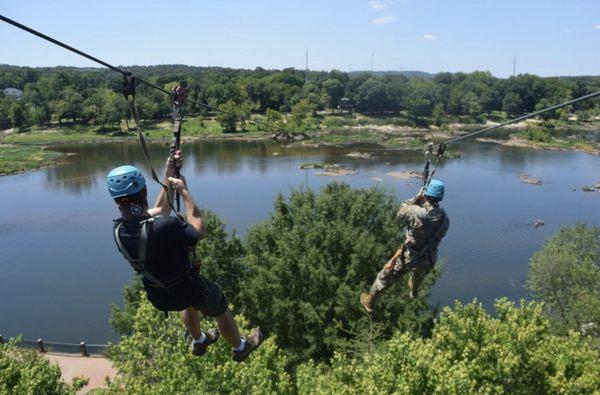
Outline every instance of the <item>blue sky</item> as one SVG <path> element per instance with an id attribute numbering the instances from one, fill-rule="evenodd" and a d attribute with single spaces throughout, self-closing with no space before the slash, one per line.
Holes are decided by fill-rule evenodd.
<path id="1" fill-rule="evenodd" d="M 309 48 L 310 69 L 370 70 L 373 57 L 373 70 L 420 70 L 430 72 L 488 70 L 498 76 L 505 77 L 512 73 L 513 57 L 517 53 L 517 71 L 544 75 L 600 75 L 600 0 L 336 0 L 269 0 L 123 1 L 109 0 L 97 1 L 3 0 L 0 4 L 1 14 L 55 37 L 111 63 L 122 65 L 186 64 L 191 65 L 253 68 L 259 66 L 266 68 L 305 67 L 305 47 Z M 91 62 L 45 42 L 4 23 L 0 23 L 0 63 L 34 66 L 70 65 L 75 66 L 94 66 Z"/>

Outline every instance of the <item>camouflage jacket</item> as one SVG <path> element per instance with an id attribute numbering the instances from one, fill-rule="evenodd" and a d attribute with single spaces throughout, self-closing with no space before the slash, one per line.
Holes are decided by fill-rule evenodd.
<path id="1" fill-rule="evenodd" d="M 439 243 L 445 235 L 449 227 L 449 220 L 445 210 L 438 205 L 426 202 L 421 205 L 413 204 L 412 200 L 408 200 L 402 204 L 397 214 L 406 226 L 405 239 L 405 243 L 413 253 L 420 252 L 428 254 L 431 258 L 435 259 Z"/>

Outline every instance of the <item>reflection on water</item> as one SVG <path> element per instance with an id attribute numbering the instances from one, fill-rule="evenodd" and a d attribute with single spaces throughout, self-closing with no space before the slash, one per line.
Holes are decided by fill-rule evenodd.
<path id="1" fill-rule="evenodd" d="M 104 177 L 109 170 L 120 164 L 134 163 L 148 171 L 136 144 L 104 144 L 96 146 L 63 146 L 59 150 L 74 153 L 63 166 L 0 178 L 0 200 L 4 209 L 0 213 L 0 272 L 0 333 L 7 337 L 21 332 L 28 338 L 44 337 L 51 340 L 101 342 L 114 338 L 107 323 L 111 303 L 121 303 L 121 289 L 129 280 L 133 272 L 116 251 L 111 236 L 111 220 L 117 213 L 105 190 Z M 499 296 L 526 297 L 524 286 L 529 258 L 558 227 L 579 221 L 600 223 L 600 194 L 580 192 L 581 186 L 600 181 L 600 157 L 578 153 L 530 151 L 499 146 L 470 143 L 457 147 L 464 155 L 459 159 L 444 161 L 437 174 L 448 183 L 448 191 L 444 204 L 451 218 L 450 230 L 441 247 L 440 256 L 444 261 L 444 274 L 435 287 L 431 302 L 446 304 L 456 299 L 468 301 L 476 297 L 488 306 Z M 402 199 L 409 197 L 419 189 L 418 180 L 400 180 L 386 175 L 392 171 L 420 170 L 424 159 L 420 153 L 376 151 L 377 160 L 352 159 L 344 156 L 357 148 L 290 148 L 266 142 L 212 141 L 185 145 L 186 164 L 183 171 L 198 202 L 212 209 L 225 220 L 229 227 L 243 234 L 249 226 L 266 218 L 278 193 L 288 193 L 290 188 L 306 185 L 317 190 L 333 179 L 315 175 L 319 170 L 301 170 L 299 165 L 309 162 L 337 163 L 357 168 L 358 175 L 337 178 L 356 187 L 382 186 Z M 163 168 L 168 146 L 150 145 L 150 154 L 157 169 Z M 517 177 L 524 173 L 543 179 L 544 186 L 522 184 Z M 531 223 L 538 218 L 547 222 L 546 226 L 534 230 Z M 150 193 L 155 194 L 158 187 L 150 182 Z"/>

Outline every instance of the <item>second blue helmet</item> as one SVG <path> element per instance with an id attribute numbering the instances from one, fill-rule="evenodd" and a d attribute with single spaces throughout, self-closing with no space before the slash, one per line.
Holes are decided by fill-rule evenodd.
<path id="1" fill-rule="evenodd" d="M 445 186 L 443 182 L 439 180 L 433 179 L 432 179 L 426 187 L 423 194 L 430 197 L 438 199 L 440 201 L 443 199 L 445 191 Z"/>
<path id="2" fill-rule="evenodd" d="M 135 194 L 143 190 L 146 185 L 146 181 L 140 170 L 136 167 L 129 165 L 123 165 L 125 166 L 120 166 L 112 170 L 107 176 L 107 182 L 109 193 L 112 198 L 118 198 Z"/>

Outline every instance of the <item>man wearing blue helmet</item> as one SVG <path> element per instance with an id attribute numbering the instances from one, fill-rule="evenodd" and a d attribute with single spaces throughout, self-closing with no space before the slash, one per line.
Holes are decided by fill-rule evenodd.
<path id="1" fill-rule="evenodd" d="M 262 334 L 257 327 L 248 337 L 241 337 L 236 323 L 228 307 L 227 301 L 219 285 L 199 274 L 190 261 L 188 253 L 206 233 L 200 211 L 196 205 L 183 177 L 175 179 L 176 169 L 181 168 L 182 160 L 179 150 L 174 156 L 175 160 L 168 160 L 164 183 L 171 185 L 180 195 L 185 205 L 188 223 L 170 215 L 171 209 L 167 192 L 162 188 L 153 208 L 148 207 L 146 182 L 140 170 L 133 166 L 126 165 L 115 168 L 107 176 L 108 191 L 117 204 L 121 215 L 115 222 L 113 234 L 119 250 L 141 276 L 148 299 L 160 311 L 182 311 L 182 319 L 192 338 L 192 353 L 199 356 L 204 354 L 208 346 L 216 342 L 221 334 L 233 347 L 233 360 L 240 362 L 259 346 L 262 340 Z M 215 318 L 219 328 L 203 332 L 200 327 L 200 313 Z"/>
<path id="2" fill-rule="evenodd" d="M 443 199 L 445 188 L 443 181 L 432 179 L 416 197 L 403 203 L 400 208 L 397 215 L 406 227 L 404 244 L 392 257 L 378 274 L 371 288 L 369 293 L 361 293 L 360 302 L 368 313 L 372 312 L 375 300 L 396 281 L 406 274 L 410 274 L 408 283 L 411 299 L 416 297 L 418 288 L 425 275 L 432 270 L 437 259 L 437 252 L 439 243 L 445 235 L 449 227 L 449 220 L 445 210 L 439 206 L 439 202 Z"/>

